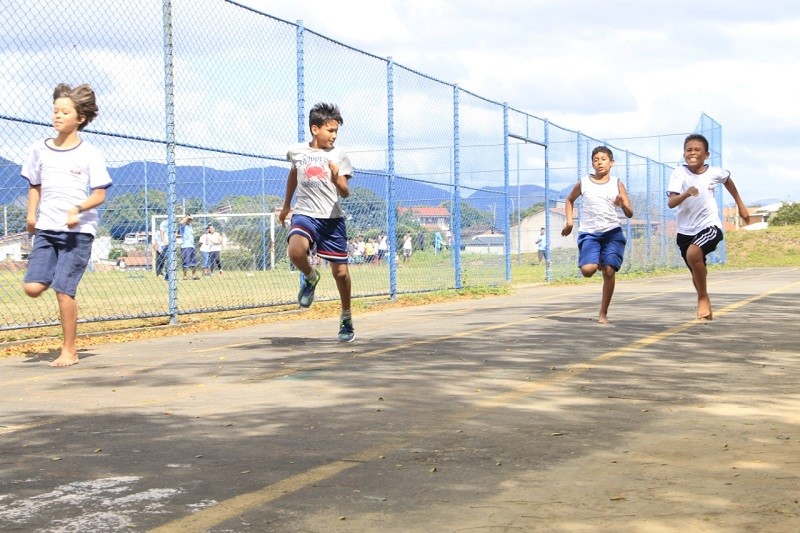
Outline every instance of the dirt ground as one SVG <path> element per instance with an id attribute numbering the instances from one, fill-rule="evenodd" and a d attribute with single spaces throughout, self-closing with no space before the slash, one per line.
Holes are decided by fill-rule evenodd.
<path id="1" fill-rule="evenodd" d="M 600 285 L 525 287 L 511 295 L 365 313 L 355 317 L 357 340 L 350 345 L 335 342 L 335 319 L 302 319 L 246 328 L 89 347 L 76 367 L 54 370 L 45 365 L 49 356 L 0 358 L 4 404 L 0 426 L 0 529 L 27 531 L 426 531 L 800 532 L 800 342 L 796 333 L 800 269 L 712 270 L 709 282 L 715 313 L 712 323 L 694 320 L 694 296 L 688 274 L 618 282 L 608 326 L 596 324 Z"/>

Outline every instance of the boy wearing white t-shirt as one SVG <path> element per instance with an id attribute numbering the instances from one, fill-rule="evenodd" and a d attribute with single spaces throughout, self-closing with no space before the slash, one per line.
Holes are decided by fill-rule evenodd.
<path id="1" fill-rule="evenodd" d="M 597 146 L 592 152 L 592 166 L 595 173 L 583 177 L 574 187 L 568 196 L 565 205 L 566 224 L 561 233 L 564 237 L 572 232 L 574 217 L 574 204 L 578 197 L 583 196 L 579 232 L 577 242 L 579 249 L 579 267 L 583 277 L 591 277 L 600 269 L 603 276 L 603 287 L 598 321 L 601 325 L 609 323 L 607 315 L 615 287 L 615 275 L 622 265 L 625 248 L 627 241 L 622 231 L 617 208 L 621 208 L 626 217 L 631 218 L 633 213 L 625 186 L 618 178 L 609 174 L 614 163 L 612 150 L 604 146 Z"/>
<path id="2" fill-rule="evenodd" d="M 49 365 L 59 367 L 75 365 L 79 360 L 76 347 L 77 325 L 77 305 L 75 299 L 78 284 L 84 273 L 91 255 L 92 244 L 98 228 L 98 217 L 96 208 L 106 200 L 106 189 L 112 185 L 104 158 L 98 149 L 80 138 L 78 133 L 96 117 L 99 111 L 92 88 L 85 84 L 73 88 L 66 84 L 58 84 L 53 93 L 53 126 L 57 133 L 56 137 L 36 142 L 31 147 L 23 164 L 21 174 L 29 183 L 26 224 L 28 232 L 35 235 L 22 288 L 28 296 L 36 298 L 50 287 L 55 291 L 59 307 L 63 337 L 62 353 Z"/>
<path id="3" fill-rule="evenodd" d="M 287 158 L 292 164 L 288 175 L 284 203 L 278 218 L 282 225 L 292 211 L 291 226 L 289 231 L 287 252 L 291 261 L 304 275 L 304 281 L 298 295 L 299 307 L 308 308 L 313 302 L 315 289 L 321 275 L 309 262 L 309 252 L 314 245 L 317 256 L 328 261 L 339 292 L 341 304 L 340 330 L 337 338 L 341 342 L 352 342 L 355 336 L 351 312 L 351 280 L 348 268 L 347 237 L 344 214 L 338 198 L 347 198 L 350 193 L 348 182 L 353 172 L 352 164 L 346 153 L 334 144 L 343 121 L 340 110 L 334 104 L 318 103 L 309 112 L 309 123 L 312 140 L 307 143 L 296 143 L 288 149 Z M 297 192 L 294 210 L 290 204 Z"/>
<path id="4" fill-rule="evenodd" d="M 707 279 L 706 256 L 713 251 L 723 239 L 722 225 L 714 192 L 717 184 L 722 183 L 736 202 L 739 214 L 744 224 L 749 223 L 749 213 L 736 188 L 729 171 L 705 164 L 706 159 L 710 156 L 707 139 L 701 134 L 691 134 L 685 138 L 683 158 L 686 164 L 678 167 L 671 174 L 667 191 L 669 208 L 677 208 L 677 242 L 684 260 L 691 272 L 698 299 L 697 308 L 697 319 L 711 320 L 713 316 L 707 288 Z"/>

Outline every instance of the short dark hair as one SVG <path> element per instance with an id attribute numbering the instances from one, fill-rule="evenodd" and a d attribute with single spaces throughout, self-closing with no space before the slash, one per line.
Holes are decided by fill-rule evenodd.
<path id="1" fill-rule="evenodd" d="M 684 150 L 686 146 L 690 141 L 700 141 L 704 146 L 705 152 L 709 152 L 709 144 L 707 138 L 701 134 L 695 133 L 689 135 L 685 138 L 684 145 Z"/>
<path id="2" fill-rule="evenodd" d="M 314 105 L 310 111 L 309 116 L 309 126 L 315 126 L 320 127 L 331 121 L 335 121 L 342 125 L 343 123 L 343 119 L 339 108 L 334 104 L 321 102 Z"/>
<path id="3" fill-rule="evenodd" d="M 94 90 L 87 84 L 83 84 L 73 87 L 65 83 L 60 83 L 55 88 L 53 94 L 53 102 L 60 98 L 69 98 L 73 103 L 78 116 L 83 116 L 85 120 L 77 126 L 80 131 L 99 115 L 99 109 L 97 105 Z"/>
<path id="4" fill-rule="evenodd" d="M 608 156 L 611 161 L 614 161 L 613 153 L 608 147 L 604 146 L 596 146 L 592 151 L 591 155 L 592 159 L 596 154 L 600 153 L 604 153 Z"/>

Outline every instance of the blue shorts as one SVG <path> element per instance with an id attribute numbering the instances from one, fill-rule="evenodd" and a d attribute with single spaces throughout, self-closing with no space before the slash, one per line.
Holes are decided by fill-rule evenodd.
<path id="1" fill-rule="evenodd" d="M 299 214 L 293 214 L 291 220 L 291 227 L 287 239 L 294 235 L 300 235 L 308 239 L 311 247 L 316 246 L 317 256 L 325 259 L 332 263 L 348 264 L 346 227 L 344 218 L 335 218 L 329 219 L 315 218 Z"/>
<path id="2" fill-rule="evenodd" d="M 724 237 L 723 232 L 718 226 L 710 226 L 694 235 L 690 235 L 678 233 L 676 241 L 681 253 L 682 257 L 686 263 L 686 254 L 689 246 L 693 244 L 701 248 L 703 254 L 704 264 L 706 261 L 706 256 L 715 250 Z"/>
<path id="3" fill-rule="evenodd" d="M 197 261 L 194 247 L 187 247 L 185 248 L 181 248 L 182 254 L 182 268 L 193 268 L 197 266 Z"/>
<path id="4" fill-rule="evenodd" d="M 85 233 L 37 230 L 34 237 L 33 246 L 29 256 L 28 266 L 24 279 L 24 283 L 41 283 L 48 286 L 57 292 L 75 298 L 78 285 L 90 260 L 94 235 Z"/>
<path id="5" fill-rule="evenodd" d="M 623 260 L 625 247 L 627 242 L 621 227 L 618 227 L 605 232 L 591 233 L 579 233 L 577 241 L 579 249 L 579 267 L 590 264 L 607 265 L 613 267 L 616 272 L 621 268 Z"/>

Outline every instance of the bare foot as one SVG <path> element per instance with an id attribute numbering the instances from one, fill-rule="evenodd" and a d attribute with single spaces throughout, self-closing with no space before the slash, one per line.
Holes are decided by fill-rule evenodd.
<path id="1" fill-rule="evenodd" d="M 71 354 L 62 352 L 62 354 L 56 359 L 49 363 L 49 366 L 54 367 L 62 367 L 71 366 L 79 363 L 79 359 L 77 354 Z"/>
<path id="2" fill-rule="evenodd" d="M 606 315 L 600 315 L 598 319 L 598 323 L 601 324 L 609 324 L 610 322 L 607 317 Z"/>
<path id="3" fill-rule="evenodd" d="M 712 320 L 713 314 L 711 308 L 710 299 L 707 297 L 703 298 L 698 298 L 697 313 L 697 318 L 703 320 Z"/>

